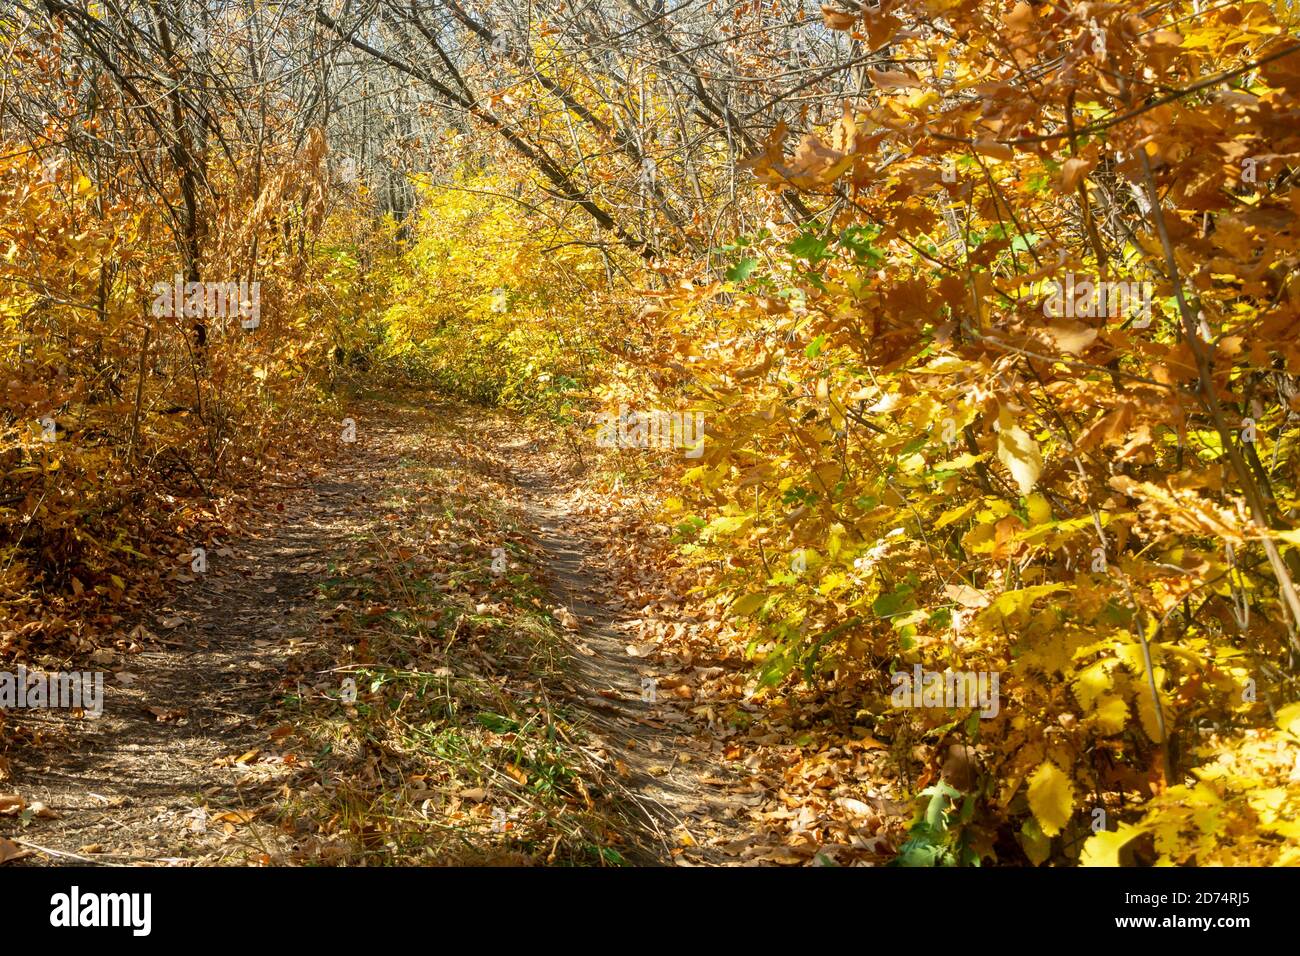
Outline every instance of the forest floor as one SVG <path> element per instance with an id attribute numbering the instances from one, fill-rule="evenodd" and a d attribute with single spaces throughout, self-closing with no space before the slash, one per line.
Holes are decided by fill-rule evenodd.
<path id="1" fill-rule="evenodd" d="M 817 720 L 796 725 L 747 699 L 748 667 L 741 657 L 692 638 L 683 599 L 654 563 L 662 558 L 631 504 L 592 503 L 572 449 L 506 415 L 418 396 L 387 394 L 353 404 L 357 438 L 318 466 L 319 477 L 269 502 L 248 535 L 209 548 L 207 572 L 181 576 L 171 598 L 132 630 L 134 653 L 119 653 L 107 667 L 102 716 L 77 719 L 55 709 L 19 715 L 27 744 L 8 753 L 10 779 L 0 784 L 0 832 L 16 865 L 365 864 L 679 864 L 882 862 L 890 856 L 908 812 L 881 744 L 859 728 L 820 731 Z"/>

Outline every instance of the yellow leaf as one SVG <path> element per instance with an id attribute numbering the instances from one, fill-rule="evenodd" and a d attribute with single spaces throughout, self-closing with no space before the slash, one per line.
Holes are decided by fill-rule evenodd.
<path id="1" fill-rule="evenodd" d="M 1110 672 L 1114 664 L 1114 658 L 1097 661 L 1077 673 L 1072 682 L 1072 688 L 1076 698 L 1085 711 L 1092 711 L 1097 703 L 1098 699 L 1113 688 L 1113 680 Z"/>
<path id="2" fill-rule="evenodd" d="M 935 524 L 936 531 L 956 521 L 963 520 L 982 503 L 977 499 L 975 499 L 945 512 L 938 518 Z"/>
<path id="3" fill-rule="evenodd" d="M 1017 425 L 1010 414 L 1004 410 L 999 421 L 997 456 L 1010 473 L 1022 495 L 1028 495 L 1034 488 L 1042 469 L 1041 453 L 1037 442 Z"/>
<path id="4" fill-rule="evenodd" d="M 901 472 L 906 475 L 917 475 L 924 471 L 926 464 L 925 458 L 917 452 L 916 453 L 903 457 L 898 460 L 898 465 Z"/>
<path id="5" fill-rule="evenodd" d="M 832 572 L 824 576 L 817 587 L 817 592 L 823 595 L 828 595 L 847 586 L 851 583 L 848 577 L 842 573 L 838 572 Z"/>
<path id="6" fill-rule="evenodd" d="M 921 110 L 943 101 L 936 91 L 925 91 L 917 93 L 908 99 L 907 106 L 914 110 Z"/>
<path id="7" fill-rule="evenodd" d="M 1278 728 L 1300 737 L 1300 702 L 1287 705 L 1278 711 L 1276 717 Z"/>
<path id="8" fill-rule="evenodd" d="M 1156 701 L 1153 697 L 1150 680 L 1143 674 L 1135 679 L 1135 701 L 1142 726 L 1148 737 L 1158 743 L 1163 739 L 1161 731 L 1162 723 L 1159 718 L 1163 717 L 1163 726 L 1167 728 L 1172 718 L 1170 701 L 1167 695 L 1160 689 L 1165 679 L 1166 673 L 1164 668 L 1154 667 L 1154 675 L 1161 714 L 1157 714 Z"/>
<path id="9" fill-rule="evenodd" d="M 1044 834 L 1049 837 L 1057 835 L 1070 818 L 1073 809 L 1074 789 L 1069 777 L 1049 761 L 1044 761 L 1029 778 L 1028 795 L 1029 805 Z"/>
<path id="10" fill-rule="evenodd" d="M 1129 709 L 1121 697 L 1113 695 L 1106 695 L 1098 703 L 1092 717 L 1093 722 L 1103 735 L 1114 735 L 1122 732 L 1127 722 Z"/>
<path id="11" fill-rule="evenodd" d="M 821 462 L 812 469 L 821 487 L 828 491 L 833 490 L 843 471 L 842 466 L 837 462 L 833 461 Z"/>
<path id="12" fill-rule="evenodd" d="M 1052 517 L 1051 505 L 1046 497 L 1038 492 L 1028 496 L 1026 503 L 1027 511 L 1031 526 L 1041 525 L 1050 521 Z"/>
<path id="13" fill-rule="evenodd" d="M 946 355 L 937 357 L 917 371 L 924 374 L 944 375 L 957 373 L 966 369 L 970 363 L 955 356 Z"/>
<path id="14" fill-rule="evenodd" d="M 1121 823 L 1116 831 L 1101 831 L 1096 833 L 1087 840 L 1081 852 L 1080 862 L 1082 866 L 1103 866 L 1114 867 L 1119 866 L 1119 851 L 1141 832 L 1137 827 Z"/>
<path id="15" fill-rule="evenodd" d="M 1037 599 L 1045 595 L 1067 589 L 1065 584 L 1054 584 L 1034 585 L 1026 588 L 1005 592 L 997 597 L 988 610 L 981 618 L 988 617 L 991 623 L 998 623 L 999 619 L 1003 619 L 1027 611 Z"/>
<path id="16" fill-rule="evenodd" d="M 983 454 L 975 455 L 964 453 L 955 458 L 937 463 L 933 467 L 933 471 L 961 471 L 969 468 L 983 459 Z M 971 507 L 979 506 L 979 500 L 970 503 Z M 955 512 L 947 512 L 951 514 Z"/>

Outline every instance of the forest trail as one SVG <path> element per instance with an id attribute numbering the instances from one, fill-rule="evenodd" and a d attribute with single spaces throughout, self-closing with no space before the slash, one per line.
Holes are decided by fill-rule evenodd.
<path id="1" fill-rule="evenodd" d="M 665 701 L 659 683 L 672 669 L 658 655 L 635 646 L 636 613 L 619 594 L 619 580 L 608 553 L 583 532 L 592 525 L 578 517 L 571 487 L 566 489 L 564 476 L 540 469 L 538 460 L 520 455 L 525 467 L 516 472 L 525 511 L 545 553 L 554 595 L 578 618 L 571 690 L 582 696 L 590 711 L 591 723 L 617 751 L 631 781 L 629 793 L 662 845 L 669 848 L 684 834 L 702 861 L 715 863 L 727 858 L 726 847 L 739 845 L 744 811 L 762 801 L 720 757 L 721 741 L 694 715 Z M 506 450 L 523 452 L 521 445 Z M 674 604 L 678 596 L 665 594 Z"/>
<path id="2" fill-rule="evenodd" d="M 331 460 L 320 478 L 266 508 L 249 536 L 209 546 L 207 573 L 196 575 L 129 633 L 133 645 L 107 666 L 102 716 L 77 720 L 55 710 L 21 717 L 39 745 L 11 752 L 11 784 L 30 806 L 38 801 L 54 814 L 30 816 L 12 838 L 32 855 L 17 865 L 69 863 L 146 864 L 329 862 L 330 855 L 312 854 L 302 839 L 308 828 L 297 816 L 304 779 L 306 755 L 283 702 L 312 698 L 310 661 L 336 660 L 342 646 L 356 642 L 356 632 L 338 628 L 321 585 L 362 541 L 380 541 L 393 525 L 449 505 L 424 506 L 438 492 L 409 477 L 413 448 L 425 455 L 422 465 L 473 479 L 490 474 L 518 493 L 514 503 L 477 501 L 477 506 L 505 506 L 542 562 L 539 577 L 569 627 L 559 663 L 539 695 L 569 713 L 577 750 L 609 771 L 603 790 L 621 806 L 618 825 L 635 831 L 616 837 L 638 859 L 664 863 L 719 863 L 738 834 L 743 809 L 761 798 L 733 796 L 740 784 L 719 763 L 720 744 L 699 717 L 656 696 L 653 656 L 629 657 L 629 613 L 608 563 L 572 514 L 570 461 L 502 414 L 423 400 L 417 403 L 370 403 L 356 413 L 357 441 Z M 411 668 L 436 673 L 449 659 L 435 652 Z M 501 681 L 527 684 L 528 675 L 505 673 Z"/>
<path id="3" fill-rule="evenodd" d="M 0 869 L 65 863 L 263 866 L 620 866 L 1177 867 L 1300 865 L 1300 13 L 1300 3 L 821 2 L 816 4 L 680 3 L 233 3 L 228 0 L 16 0 L 0 20 L 0 514 Z M 69 699 L 87 672 L 108 690 L 89 718 Z"/>

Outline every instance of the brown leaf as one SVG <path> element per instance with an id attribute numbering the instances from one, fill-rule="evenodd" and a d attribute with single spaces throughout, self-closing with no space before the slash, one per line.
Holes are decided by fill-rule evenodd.
<path id="1" fill-rule="evenodd" d="M 965 607 L 975 609 L 981 609 L 989 605 L 989 598 L 982 592 L 968 585 L 962 584 L 949 584 L 944 587 L 944 595 Z"/>
<path id="2" fill-rule="evenodd" d="M 60 819 L 62 816 L 50 808 L 40 801 L 35 801 L 30 804 L 29 811 L 34 817 L 42 819 Z"/>
<path id="3" fill-rule="evenodd" d="M 974 145 L 976 151 L 988 156 L 1001 160 L 1008 160 L 1012 158 L 1013 152 L 1010 146 L 998 142 L 991 138 L 984 138 L 977 141 Z"/>
<path id="4" fill-rule="evenodd" d="M 923 87 L 922 81 L 907 73 L 899 71 L 879 71 L 868 68 L 867 72 L 874 86 L 883 90 L 898 89 L 914 89 Z"/>
<path id="5" fill-rule="evenodd" d="M 225 812 L 212 818 L 212 822 L 227 823 L 237 825 L 246 825 L 254 820 L 258 814 L 258 810 L 236 810 Z"/>
<path id="6" fill-rule="evenodd" d="M 1048 339 L 1062 352 L 1069 354 L 1079 354 L 1088 348 L 1096 339 L 1098 334 L 1097 330 L 1081 322 L 1069 319 L 1058 319 L 1051 322 L 1043 331 Z"/>
<path id="7" fill-rule="evenodd" d="M 1060 175 L 1060 187 L 1062 192 L 1073 192 L 1081 181 L 1096 165 L 1095 161 L 1087 158 L 1079 157 L 1070 158 L 1062 165 Z"/>
<path id="8" fill-rule="evenodd" d="M 839 10 L 824 4 L 821 9 L 824 22 L 829 29 L 839 31 L 846 31 L 852 28 L 857 19 L 858 14 Z"/>
<path id="9" fill-rule="evenodd" d="M 159 722 L 164 722 L 176 719 L 185 715 L 185 709 L 175 708 L 165 708 L 157 706 L 150 706 L 145 708 L 146 711 L 154 715 Z"/>
<path id="10" fill-rule="evenodd" d="M 24 858 L 32 855 L 32 851 L 23 849 L 16 844 L 4 838 L 0 838 L 0 864 Z"/>

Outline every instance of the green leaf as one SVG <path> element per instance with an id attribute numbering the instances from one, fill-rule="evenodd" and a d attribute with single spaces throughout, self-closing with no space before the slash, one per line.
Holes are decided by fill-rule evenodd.
<path id="1" fill-rule="evenodd" d="M 520 726 L 517 722 L 507 717 L 490 712 L 483 712 L 476 715 L 477 722 L 487 729 L 497 733 L 507 733 L 517 731 Z"/>
<path id="2" fill-rule="evenodd" d="M 1047 860 L 1050 855 L 1051 839 L 1045 835 L 1035 819 L 1031 816 L 1025 820 L 1017 836 L 1018 841 L 1028 858 L 1035 866 L 1039 866 Z"/>
<path id="3" fill-rule="evenodd" d="M 786 654 L 774 654 L 763 662 L 757 677 L 758 688 L 769 687 L 774 687 L 780 683 L 793 668 L 794 663 Z"/>
<path id="4" fill-rule="evenodd" d="M 812 234 L 802 234 L 788 244 L 787 248 L 790 253 L 796 257 L 805 259 L 814 265 L 827 256 L 827 245 L 826 241 Z"/>
<path id="5" fill-rule="evenodd" d="M 1036 246 L 1040 239 L 1039 235 L 1033 232 L 1015 236 L 1011 243 L 1011 248 L 1012 252 L 1023 252 L 1028 251 L 1031 247 Z"/>
<path id="6" fill-rule="evenodd" d="M 902 585 L 895 591 L 882 594 L 876 598 L 872 605 L 873 612 L 882 619 L 887 619 L 899 614 L 906 610 L 910 610 L 910 599 L 913 589 L 907 585 Z"/>
<path id="7" fill-rule="evenodd" d="M 879 228 L 870 226 L 855 226 L 844 230 L 839 239 L 839 243 L 850 250 L 858 261 L 869 265 L 874 265 L 883 260 L 884 253 L 873 245 L 873 241 L 879 234 Z"/>
<path id="8" fill-rule="evenodd" d="M 946 827 L 946 812 L 950 800 L 954 799 L 960 795 L 959 791 L 946 783 L 941 781 L 921 792 L 921 796 L 930 796 L 925 815 L 925 823 L 932 831 L 943 831 Z"/>
<path id="9" fill-rule="evenodd" d="M 758 260 L 753 258 L 744 258 L 728 269 L 725 275 L 728 280 L 737 283 L 745 281 L 753 272 L 758 264 Z"/>

